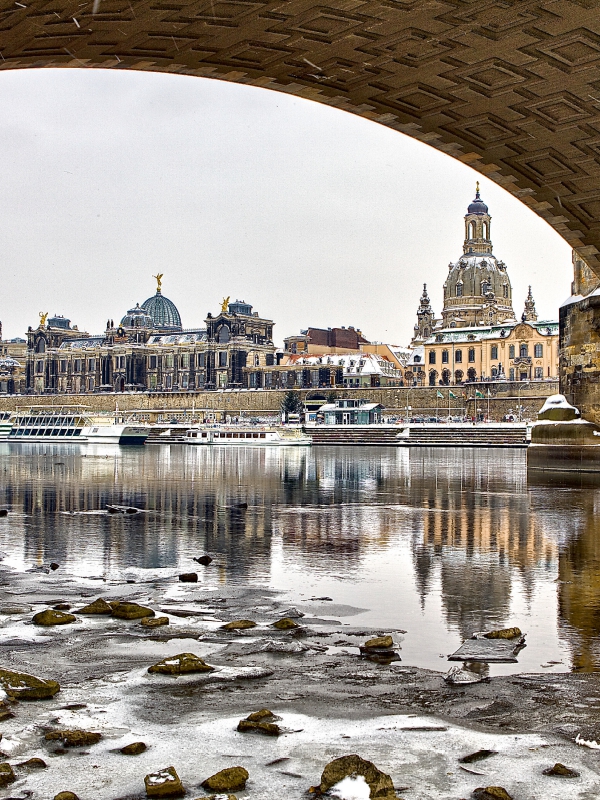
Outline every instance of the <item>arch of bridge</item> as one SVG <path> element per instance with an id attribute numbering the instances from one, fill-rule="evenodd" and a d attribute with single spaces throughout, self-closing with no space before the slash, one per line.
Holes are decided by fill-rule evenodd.
<path id="1" fill-rule="evenodd" d="M 467 164 L 499 184 L 548 221 L 600 276 L 600 19 L 598 0 L 93 0 L 0 0 L 0 69 L 43 67 L 94 67 L 144 70 L 216 78 L 287 92 L 348 111 L 410 135 Z"/>

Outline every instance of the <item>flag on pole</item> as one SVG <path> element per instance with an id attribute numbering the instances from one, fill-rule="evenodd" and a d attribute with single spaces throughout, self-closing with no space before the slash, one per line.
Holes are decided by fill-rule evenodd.
<path id="1" fill-rule="evenodd" d="M 437 397 L 439 398 L 442 398 L 443 400 L 443 395 L 438 389 L 437 393 Z"/>
<path id="2" fill-rule="evenodd" d="M 491 391 L 489 387 L 488 390 L 487 394 L 488 398 L 491 397 Z"/>
<path id="3" fill-rule="evenodd" d="M 450 389 L 449 393 L 449 397 L 456 399 L 457 397 Z"/>
<path id="4" fill-rule="evenodd" d="M 476 390 L 475 395 L 476 398 L 485 398 L 485 395 L 481 392 L 478 390 Z"/>

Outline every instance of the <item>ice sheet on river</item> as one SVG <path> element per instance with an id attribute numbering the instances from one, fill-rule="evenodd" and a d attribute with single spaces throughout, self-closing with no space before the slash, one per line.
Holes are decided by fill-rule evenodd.
<path id="1" fill-rule="evenodd" d="M 465 641 L 455 652 L 448 656 L 448 660 L 453 661 L 499 663 L 512 663 L 517 662 L 517 655 L 525 646 L 525 636 L 512 639 L 498 639 L 472 638 Z"/>

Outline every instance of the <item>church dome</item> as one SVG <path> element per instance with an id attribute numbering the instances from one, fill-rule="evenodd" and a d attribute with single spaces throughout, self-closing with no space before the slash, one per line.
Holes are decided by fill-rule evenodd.
<path id="1" fill-rule="evenodd" d="M 156 294 L 148 299 L 142 304 L 141 308 L 148 313 L 152 320 L 155 329 L 167 331 L 181 331 L 182 327 L 181 318 L 177 308 L 173 302 L 162 295 L 161 291 L 157 290 Z"/>
<path id="2" fill-rule="evenodd" d="M 468 207 L 467 214 L 488 214 L 488 207 L 481 199 L 479 189 L 477 189 L 475 198 Z"/>
<path id="3" fill-rule="evenodd" d="M 153 320 L 149 313 L 137 304 L 136 304 L 135 308 L 128 310 L 125 316 L 121 320 L 121 326 L 129 328 L 147 328 L 151 329 L 155 327 Z"/>

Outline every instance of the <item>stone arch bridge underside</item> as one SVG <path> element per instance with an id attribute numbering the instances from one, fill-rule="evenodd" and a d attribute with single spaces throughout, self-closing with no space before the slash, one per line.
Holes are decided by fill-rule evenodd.
<path id="1" fill-rule="evenodd" d="M 47 67 L 77 67 L 145 70 L 216 78 L 290 93 L 360 115 L 421 140 L 472 167 L 513 194 L 552 225 L 600 277 L 600 0 L 271 0 L 73 0 L 0 0 L 0 69 Z"/>

